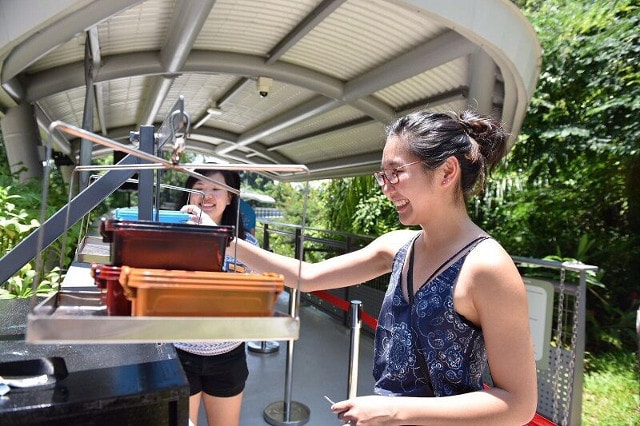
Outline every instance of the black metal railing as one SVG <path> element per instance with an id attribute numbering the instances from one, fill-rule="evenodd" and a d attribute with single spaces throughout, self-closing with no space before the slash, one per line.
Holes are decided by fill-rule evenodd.
<path id="1" fill-rule="evenodd" d="M 287 252 L 282 254 L 292 254 L 295 258 L 307 261 L 316 261 L 357 250 L 372 241 L 374 237 L 323 229 L 310 228 L 263 219 L 259 221 L 256 232 L 257 236 L 262 239 L 261 244 L 264 249 L 274 251 L 274 240 L 277 236 L 277 248 Z M 301 301 L 311 304 L 339 320 L 347 326 L 349 319 L 347 306 L 351 300 L 361 300 L 363 310 L 363 330 L 372 334 L 375 330 L 372 322 L 365 319 L 377 319 L 389 279 L 389 273 L 373 280 L 362 283 L 358 285 L 312 293 L 301 293 Z"/>

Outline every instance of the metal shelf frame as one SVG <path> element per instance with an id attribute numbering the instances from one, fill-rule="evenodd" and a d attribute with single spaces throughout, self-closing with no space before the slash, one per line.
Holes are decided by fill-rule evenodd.
<path id="1" fill-rule="evenodd" d="M 31 310 L 27 317 L 26 341 L 30 343 L 137 343 L 182 341 L 271 340 L 296 340 L 299 336 L 299 290 L 292 290 L 289 314 L 277 313 L 271 317 L 122 317 L 108 316 L 99 313 L 99 293 L 67 291 L 63 289 L 37 306 L 34 296 Z M 22 266 L 34 258 L 38 260 L 41 251 L 61 236 L 136 173 L 139 174 L 138 196 L 139 220 L 152 220 L 154 185 L 154 170 L 172 169 L 218 184 L 239 195 L 239 191 L 197 173 L 193 169 L 207 169 L 291 173 L 310 173 L 304 165 L 178 164 L 176 152 L 181 148 L 177 126 L 173 126 L 176 118 L 182 122 L 186 115 L 183 110 L 182 96 L 167 119 L 171 123 L 161 125 L 159 133 L 155 133 L 153 126 L 141 126 L 138 134 L 132 134 L 132 140 L 139 140 L 139 150 L 60 121 L 54 121 L 49 128 L 50 136 L 57 130 L 128 154 L 117 164 L 112 166 L 79 166 L 73 171 L 82 173 L 91 170 L 107 171 L 89 186 L 82 190 L 62 208 L 46 220 L 41 221 L 42 225 L 0 260 L 0 280 L 6 280 Z M 171 162 L 154 154 L 159 147 L 171 141 L 175 147 Z M 43 200 L 47 199 L 48 173 L 47 168 L 43 185 Z M 47 159 L 50 159 L 51 147 L 50 141 L 47 150 Z"/>
<path id="2" fill-rule="evenodd" d="M 282 313 L 277 313 L 271 317 L 138 317 L 106 316 L 104 307 L 100 305 L 99 293 L 92 291 L 67 291 L 63 290 L 40 304 L 28 315 L 26 341 L 30 343 L 62 343 L 67 344 L 90 343 L 169 343 L 177 341 L 185 342 L 242 340 L 243 341 L 266 340 L 282 340 L 297 339 L 299 334 L 299 319 Z"/>

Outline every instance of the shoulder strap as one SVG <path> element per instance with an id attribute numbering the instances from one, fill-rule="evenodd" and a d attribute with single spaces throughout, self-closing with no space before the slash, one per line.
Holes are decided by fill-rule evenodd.
<path id="1" fill-rule="evenodd" d="M 458 256 L 458 255 L 474 245 L 486 239 L 491 238 L 488 236 L 482 236 L 474 239 L 467 244 L 451 256 L 438 267 L 429 277 L 425 282 L 426 283 L 430 282 L 446 265 Z M 407 275 L 407 292 L 409 299 L 409 303 L 413 306 L 414 298 L 415 294 L 413 290 L 413 275 L 414 253 L 414 249 L 416 238 L 412 244 Z"/>

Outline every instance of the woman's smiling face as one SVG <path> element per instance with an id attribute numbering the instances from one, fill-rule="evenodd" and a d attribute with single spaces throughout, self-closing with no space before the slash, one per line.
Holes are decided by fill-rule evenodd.
<path id="1" fill-rule="evenodd" d="M 223 213 L 226 207 L 231 203 L 232 197 L 231 193 L 222 186 L 203 180 L 199 180 L 194 183 L 192 189 L 205 192 L 204 197 L 200 194 L 194 193 L 190 194 L 190 203 L 200 207 L 205 214 L 209 215 L 217 224 L 221 223 Z M 226 183 L 221 172 L 214 172 L 206 176 L 219 182 Z"/>
<path id="2" fill-rule="evenodd" d="M 414 225 L 421 224 L 424 218 L 422 217 L 427 211 L 425 207 L 428 200 L 432 183 L 432 178 L 425 170 L 425 166 L 407 149 L 406 142 L 402 137 L 392 136 L 387 141 L 383 150 L 382 167 L 389 174 L 394 173 L 397 177 L 397 183 L 391 184 L 386 177 L 381 188 L 386 197 L 393 203 L 399 216 L 400 222 L 405 225 Z"/>

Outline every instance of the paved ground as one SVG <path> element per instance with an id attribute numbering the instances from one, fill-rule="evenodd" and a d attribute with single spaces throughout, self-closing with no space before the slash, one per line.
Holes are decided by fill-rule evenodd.
<path id="1" fill-rule="evenodd" d="M 329 409 L 329 403 L 324 399 L 325 394 L 335 401 L 346 398 L 348 389 L 351 330 L 336 320 L 314 307 L 302 305 L 300 309 L 301 330 L 299 339 L 293 342 L 293 372 L 291 376 L 290 397 L 293 413 L 303 405 L 309 409 L 310 414 L 306 423 L 302 423 L 303 416 L 296 414 L 290 418 L 288 423 L 271 423 L 292 425 L 329 426 L 341 424 Z M 285 401 L 285 388 L 288 342 L 282 341 L 277 352 L 265 355 L 247 350 L 248 364 L 250 373 L 245 392 L 241 417 L 241 426 L 269 425 L 263 417 L 265 411 L 271 404 Z M 372 364 L 373 342 L 369 335 L 361 332 L 358 363 L 358 395 L 371 394 L 373 389 Z M 288 294 L 283 293 L 278 302 L 277 309 L 283 312 L 288 312 Z M 206 419 L 202 408 L 199 418 L 199 425 L 206 425 Z"/>

